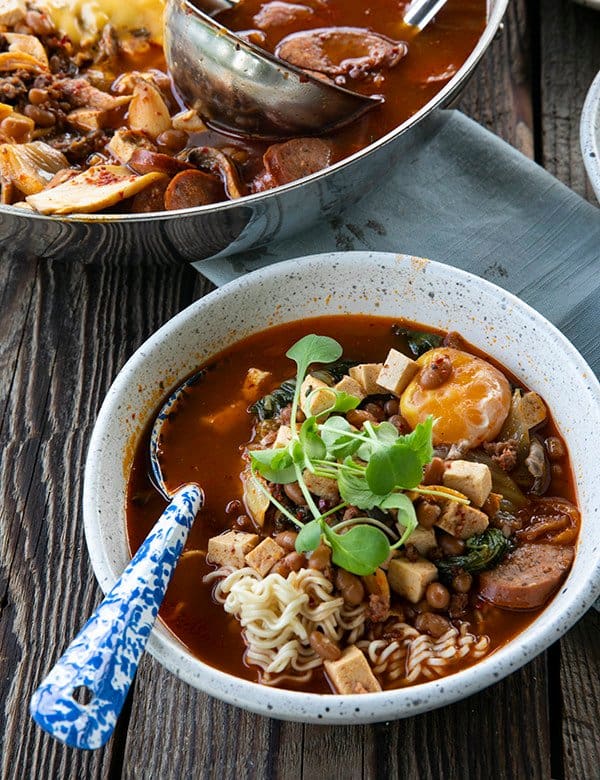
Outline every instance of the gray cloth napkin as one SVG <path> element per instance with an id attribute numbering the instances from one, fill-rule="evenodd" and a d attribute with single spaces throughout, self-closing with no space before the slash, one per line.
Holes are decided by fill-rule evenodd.
<path id="1" fill-rule="evenodd" d="M 243 254 L 199 262 L 195 267 L 218 286 L 250 271 L 285 259 L 334 250 L 371 250 L 399 252 L 441 261 L 477 274 L 518 295 L 554 323 L 580 351 L 596 374 L 600 376 L 600 212 L 519 152 L 456 110 L 439 112 L 437 133 L 414 155 L 401 161 L 386 181 L 337 219 L 311 225 L 295 236 Z"/>

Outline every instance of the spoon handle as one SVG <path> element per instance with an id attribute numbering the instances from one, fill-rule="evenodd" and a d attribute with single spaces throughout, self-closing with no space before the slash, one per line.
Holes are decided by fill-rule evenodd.
<path id="1" fill-rule="evenodd" d="M 177 492 L 117 582 L 34 694 L 30 703 L 30 712 L 36 723 L 58 740 L 72 747 L 92 749 L 103 746 L 112 733 L 178 559 L 196 514 L 202 505 L 203 495 L 199 486 L 188 484 Z M 75 697 L 79 691 L 90 699 L 83 704 Z"/>

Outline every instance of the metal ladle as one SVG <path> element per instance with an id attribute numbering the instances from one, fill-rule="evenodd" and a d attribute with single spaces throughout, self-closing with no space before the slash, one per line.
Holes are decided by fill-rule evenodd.
<path id="1" fill-rule="evenodd" d="M 168 67 L 174 82 L 184 101 L 215 129 L 228 133 L 266 139 L 321 134 L 349 123 L 382 102 L 382 98 L 362 95 L 326 82 L 284 61 L 233 33 L 215 20 L 213 16 L 236 5 L 240 0 L 202 0 L 204 11 L 197 7 L 189 0 L 167 0 L 164 30 L 164 47 Z M 404 22 L 420 32 L 448 0 L 414 0 L 405 13 Z"/>

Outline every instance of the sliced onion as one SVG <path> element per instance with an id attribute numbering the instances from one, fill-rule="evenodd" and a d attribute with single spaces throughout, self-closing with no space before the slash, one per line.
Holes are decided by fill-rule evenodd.
<path id="1" fill-rule="evenodd" d="M 3 179 L 12 183 L 25 195 L 33 195 L 41 191 L 50 181 L 58 171 L 70 167 L 66 157 L 59 151 L 40 141 L 35 141 L 30 143 L 20 144 L 0 144 L 0 175 Z"/>

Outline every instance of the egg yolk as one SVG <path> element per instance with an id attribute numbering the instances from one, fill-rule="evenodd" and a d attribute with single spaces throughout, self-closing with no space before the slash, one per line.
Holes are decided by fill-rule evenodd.
<path id="1" fill-rule="evenodd" d="M 496 438 L 509 413 L 511 398 L 511 390 L 508 380 L 499 370 L 484 360 L 459 350 L 442 347 L 427 351 L 416 361 L 419 366 L 419 371 L 401 396 L 400 413 L 413 429 L 430 415 L 434 417 L 433 432 L 433 444 L 456 444 L 469 449 Z M 435 361 L 440 366 L 440 361 L 445 365 L 447 377 L 437 387 L 427 387 L 432 372 L 428 367 Z M 448 372 L 448 360 L 452 370 Z"/>

